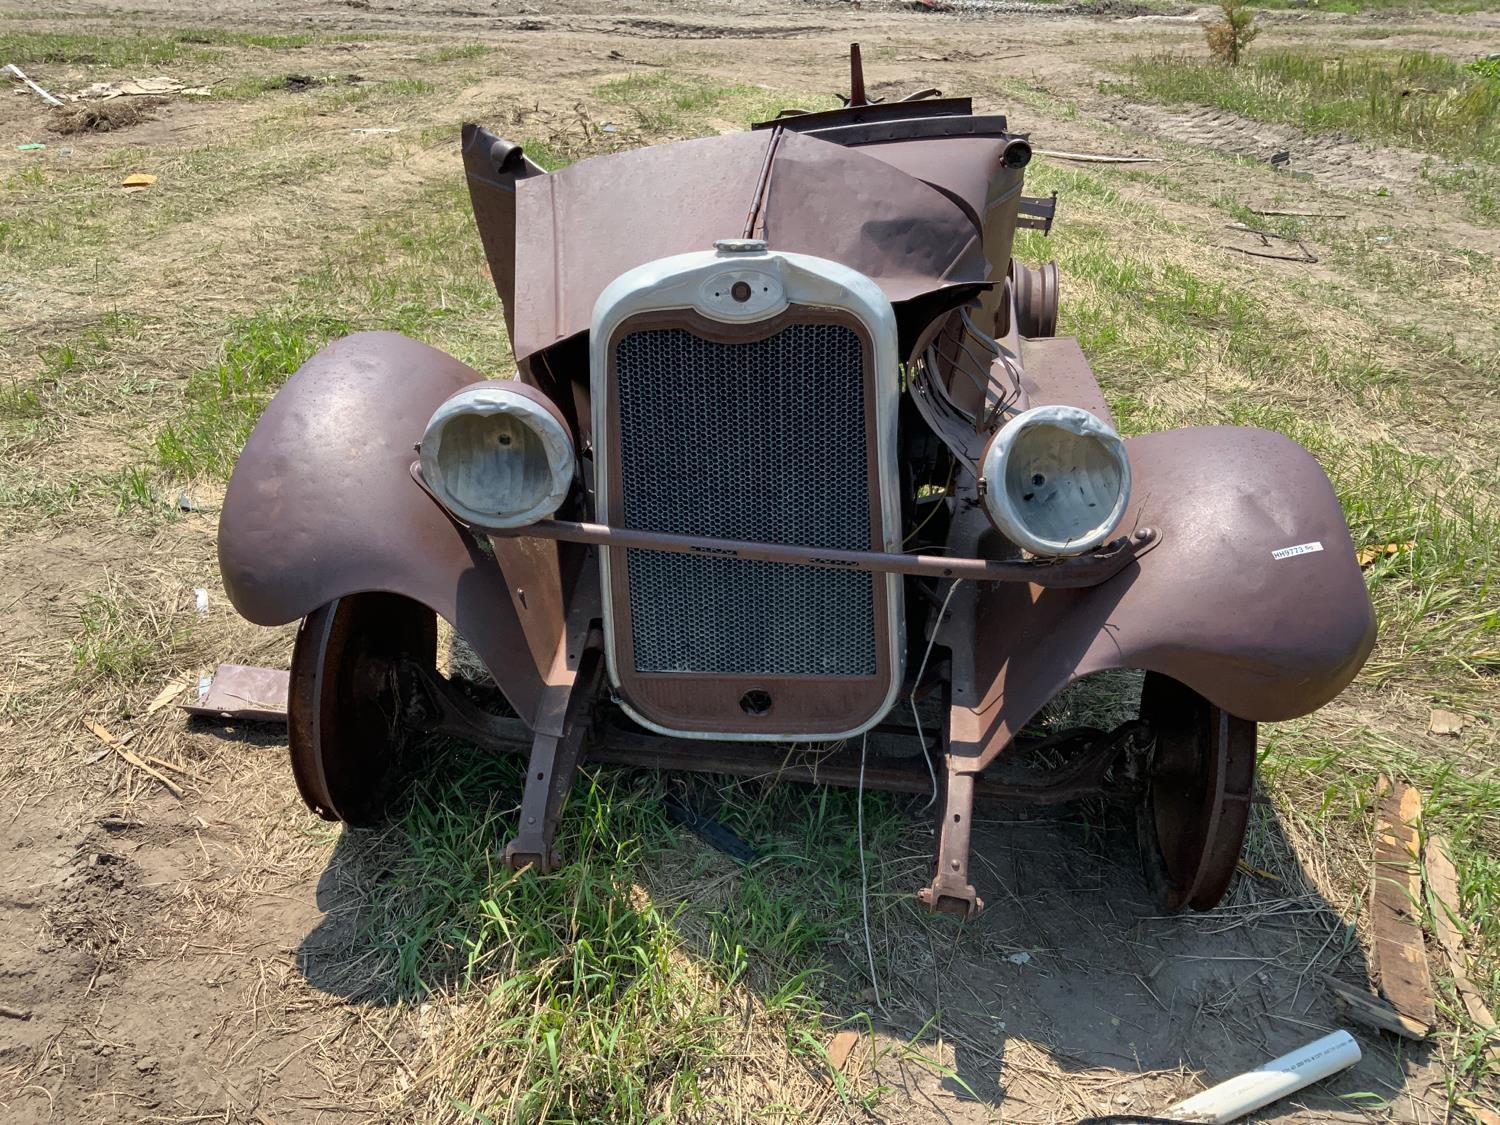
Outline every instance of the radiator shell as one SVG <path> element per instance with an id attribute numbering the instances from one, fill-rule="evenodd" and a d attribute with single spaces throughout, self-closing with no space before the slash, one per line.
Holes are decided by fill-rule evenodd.
<path id="1" fill-rule="evenodd" d="M 899 395 L 894 315 L 874 282 L 836 263 L 799 255 L 762 252 L 687 254 L 630 271 L 605 291 L 596 307 L 591 348 L 596 500 L 600 522 L 640 530 L 842 549 L 900 550 L 894 430 Z M 601 561 L 607 665 L 618 696 L 634 718 L 655 730 L 684 736 L 776 740 L 820 740 L 850 737 L 876 723 L 890 707 L 902 678 L 903 625 L 900 578 L 728 558 L 605 548 Z M 735 281 L 753 282 L 753 298 L 730 297 Z"/>

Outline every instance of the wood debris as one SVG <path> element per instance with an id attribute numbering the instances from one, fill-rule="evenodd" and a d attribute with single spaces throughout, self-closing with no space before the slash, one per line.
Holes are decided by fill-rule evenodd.
<path id="1" fill-rule="evenodd" d="M 148 705 L 145 712 L 148 716 L 153 714 L 170 703 L 195 682 L 193 678 L 170 679 Z"/>
<path id="2" fill-rule="evenodd" d="M 1425 1038 L 1428 1027 L 1400 1013 L 1387 1001 L 1363 988 L 1331 977 L 1325 977 L 1325 983 L 1334 999 L 1339 1003 L 1350 1020 L 1375 1029 L 1389 1032 L 1407 1039 L 1421 1040 Z"/>
<path id="3" fill-rule="evenodd" d="M 851 1054 L 859 1039 L 859 1033 L 848 1029 L 838 1032 L 832 1039 L 827 1050 L 828 1061 L 831 1067 L 836 1070 L 843 1070 Z"/>
<path id="4" fill-rule="evenodd" d="M 183 799 L 184 793 L 181 787 L 132 752 L 124 745 L 125 739 L 117 738 L 99 723 L 89 719 L 84 723 L 97 738 L 132 766 L 156 780 L 160 783 L 179 799 Z"/>
<path id="5" fill-rule="evenodd" d="M 1466 929 L 1460 909 L 1461 898 L 1456 870 L 1449 855 L 1445 839 L 1437 835 L 1428 836 L 1423 853 L 1426 882 L 1436 935 L 1446 957 L 1455 988 L 1471 1019 L 1479 1027 L 1490 1033 L 1497 1031 L 1496 1021 L 1485 1005 L 1482 996 L 1467 974 L 1466 959 L 1462 949 Z M 1492 1058 L 1500 1058 L 1500 1041 L 1492 1044 L 1486 1049 Z"/>
<path id="6" fill-rule="evenodd" d="M 1221 244 L 1222 248 L 1257 257 L 1310 264 L 1316 263 L 1318 258 L 1301 238 L 1285 236 L 1273 232 L 1256 228 L 1240 223 L 1226 224 L 1226 228 L 1235 232 L 1250 235 L 1260 240 L 1253 247 L 1246 247 L 1229 244 Z M 1276 252 L 1272 247 L 1272 239 L 1295 245 L 1299 252 L 1295 254 L 1285 254 Z"/>
<path id="7" fill-rule="evenodd" d="M 1420 1026 L 1424 1035 L 1436 1019 L 1421 918 L 1422 900 L 1419 829 L 1422 797 L 1414 787 L 1382 777 L 1378 792 L 1373 894 L 1371 904 L 1374 966 L 1382 993 L 1402 1016 Z"/>

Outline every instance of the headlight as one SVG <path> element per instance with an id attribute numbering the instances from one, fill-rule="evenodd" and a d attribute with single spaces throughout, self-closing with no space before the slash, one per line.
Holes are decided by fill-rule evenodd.
<path id="1" fill-rule="evenodd" d="M 985 505 L 992 522 L 1014 543 L 1038 556 L 1065 556 L 1086 553 L 1103 543 L 1122 518 L 1130 494 L 1130 467 L 1120 435 L 1091 413 L 1078 407 L 1051 405 L 1032 408 L 1014 417 L 994 436 L 983 457 L 982 470 L 986 484 Z"/>
<path id="2" fill-rule="evenodd" d="M 429 421 L 420 445 L 420 461 L 425 481 L 444 506 L 465 522 L 504 528 L 522 527 L 552 515 L 566 498 L 574 475 L 575 456 L 570 431 L 554 404 L 533 388 L 516 382 L 494 381 L 466 387 L 440 405 Z"/>

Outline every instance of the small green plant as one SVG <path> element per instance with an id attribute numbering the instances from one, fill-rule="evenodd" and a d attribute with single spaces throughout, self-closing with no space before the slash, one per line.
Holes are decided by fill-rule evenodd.
<path id="1" fill-rule="evenodd" d="M 153 499 L 151 489 L 149 471 L 141 466 L 123 469 L 109 480 L 115 491 L 117 514 L 123 514 L 134 508 L 149 510 L 153 507 Z"/>
<path id="2" fill-rule="evenodd" d="M 136 681 L 173 649 L 176 639 L 154 609 L 138 597 L 118 588 L 90 593 L 79 608 L 79 628 L 70 645 L 76 669 L 81 676 L 123 683 Z"/>
<path id="3" fill-rule="evenodd" d="M 1224 17 L 1223 21 L 1205 25 L 1205 32 L 1210 52 L 1217 61 L 1237 67 L 1244 52 L 1259 33 L 1259 28 L 1254 24 L 1255 14 L 1242 0 L 1220 0 L 1220 7 Z"/>
<path id="4" fill-rule="evenodd" d="M 1491 54 L 1472 61 L 1464 65 L 1464 69 L 1492 83 L 1500 84 L 1500 54 Z"/>

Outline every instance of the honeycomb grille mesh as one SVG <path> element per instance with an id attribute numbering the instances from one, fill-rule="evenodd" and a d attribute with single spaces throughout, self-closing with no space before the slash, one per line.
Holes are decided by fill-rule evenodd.
<path id="1" fill-rule="evenodd" d="M 679 328 L 641 330 L 620 338 L 615 353 L 624 523 L 633 529 L 830 548 L 870 550 L 870 484 L 867 466 L 863 347 L 854 330 L 838 324 L 795 324 L 757 342 L 729 344 L 710 341 Z M 872 676 L 876 670 L 873 574 L 774 563 L 630 549 L 626 562 L 635 668 L 639 672 L 687 672 L 753 676 Z"/>

